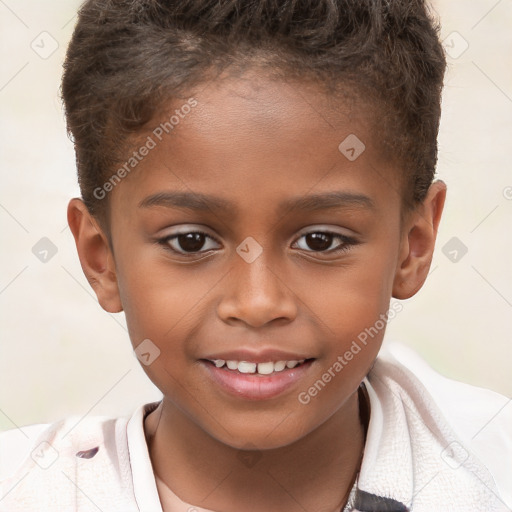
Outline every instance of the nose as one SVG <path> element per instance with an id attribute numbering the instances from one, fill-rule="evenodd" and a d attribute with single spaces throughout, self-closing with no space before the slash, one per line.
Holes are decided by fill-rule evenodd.
<path id="1" fill-rule="evenodd" d="M 217 314 L 223 321 L 231 325 L 242 323 L 254 328 L 261 327 L 271 323 L 290 322 L 297 316 L 297 304 L 295 295 L 286 282 L 285 278 L 264 256 L 264 251 L 254 262 L 248 263 L 237 256 L 239 260 L 234 262 L 234 266 L 226 277 L 222 298 L 217 308 Z"/>

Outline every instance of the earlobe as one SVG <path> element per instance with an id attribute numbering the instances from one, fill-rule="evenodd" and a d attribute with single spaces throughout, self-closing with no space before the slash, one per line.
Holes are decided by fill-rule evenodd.
<path id="1" fill-rule="evenodd" d="M 446 197 L 446 184 L 439 180 L 432 184 L 424 201 L 410 216 L 405 226 L 397 268 L 393 285 L 393 297 L 399 299 L 406 299 L 415 295 L 425 282 L 429 271 L 433 255 L 437 233 Z"/>
<path id="2" fill-rule="evenodd" d="M 106 236 L 81 199 L 75 198 L 68 203 L 67 217 L 69 225 L 74 237 L 80 262 L 84 273 L 89 283 L 95 292 L 102 308 L 111 313 L 123 311 L 119 292 L 114 259 Z"/>

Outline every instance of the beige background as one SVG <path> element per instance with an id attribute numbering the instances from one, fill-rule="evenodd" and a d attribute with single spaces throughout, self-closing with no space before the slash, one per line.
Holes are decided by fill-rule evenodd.
<path id="1" fill-rule="evenodd" d="M 2 67 L 0 72 L 1 136 L 1 178 L 0 203 L 1 243 L 0 305 L 2 334 L 0 352 L 0 430 L 31 423 L 54 421 L 72 414 L 128 414 L 142 402 L 159 399 L 160 394 L 147 379 L 131 351 L 123 314 L 109 315 L 100 308 L 83 275 L 66 220 L 66 206 L 70 197 L 78 195 L 72 146 L 66 136 L 58 89 L 64 52 L 73 27 L 78 1 L 4 0 L 0 2 L 0 28 Z M 512 360 L 512 187 L 511 155 L 512 135 L 512 1 L 504 0 L 442 1 L 435 4 L 441 18 L 450 53 L 440 140 L 439 176 L 449 184 L 449 196 L 430 278 L 417 297 L 405 302 L 403 311 L 389 325 L 387 338 L 407 342 L 443 374 L 512 396 L 511 364 Z M 48 237 L 59 251 L 44 264 L 31 251 L 42 237 Z M 454 236 L 469 249 L 455 264 L 443 252 L 443 248 Z"/>

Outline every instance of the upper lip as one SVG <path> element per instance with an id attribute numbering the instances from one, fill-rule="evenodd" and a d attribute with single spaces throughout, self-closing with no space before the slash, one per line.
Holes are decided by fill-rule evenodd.
<path id="1" fill-rule="evenodd" d="M 203 358 L 211 361 L 219 359 L 226 360 L 242 361 L 258 363 L 268 362 L 297 360 L 298 361 L 306 359 L 311 359 L 310 355 L 291 353 L 273 349 L 268 349 L 256 352 L 254 351 L 243 349 L 239 349 L 239 350 L 219 352 L 212 355 L 207 356 Z"/>

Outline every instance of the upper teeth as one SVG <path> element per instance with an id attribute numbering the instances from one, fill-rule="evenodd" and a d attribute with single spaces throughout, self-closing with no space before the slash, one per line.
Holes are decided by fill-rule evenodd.
<path id="1" fill-rule="evenodd" d="M 212 361 L 216 367 L 220 368 L 226 365 L 229 370 L 237 370 L 241 373 L 256 373 L 264 375 L 282 371 L 286 368 L 291 369 L 304 362 L 304 359 L 300 360 L 255 363 L 253 362 L 217 359 Z"/>

